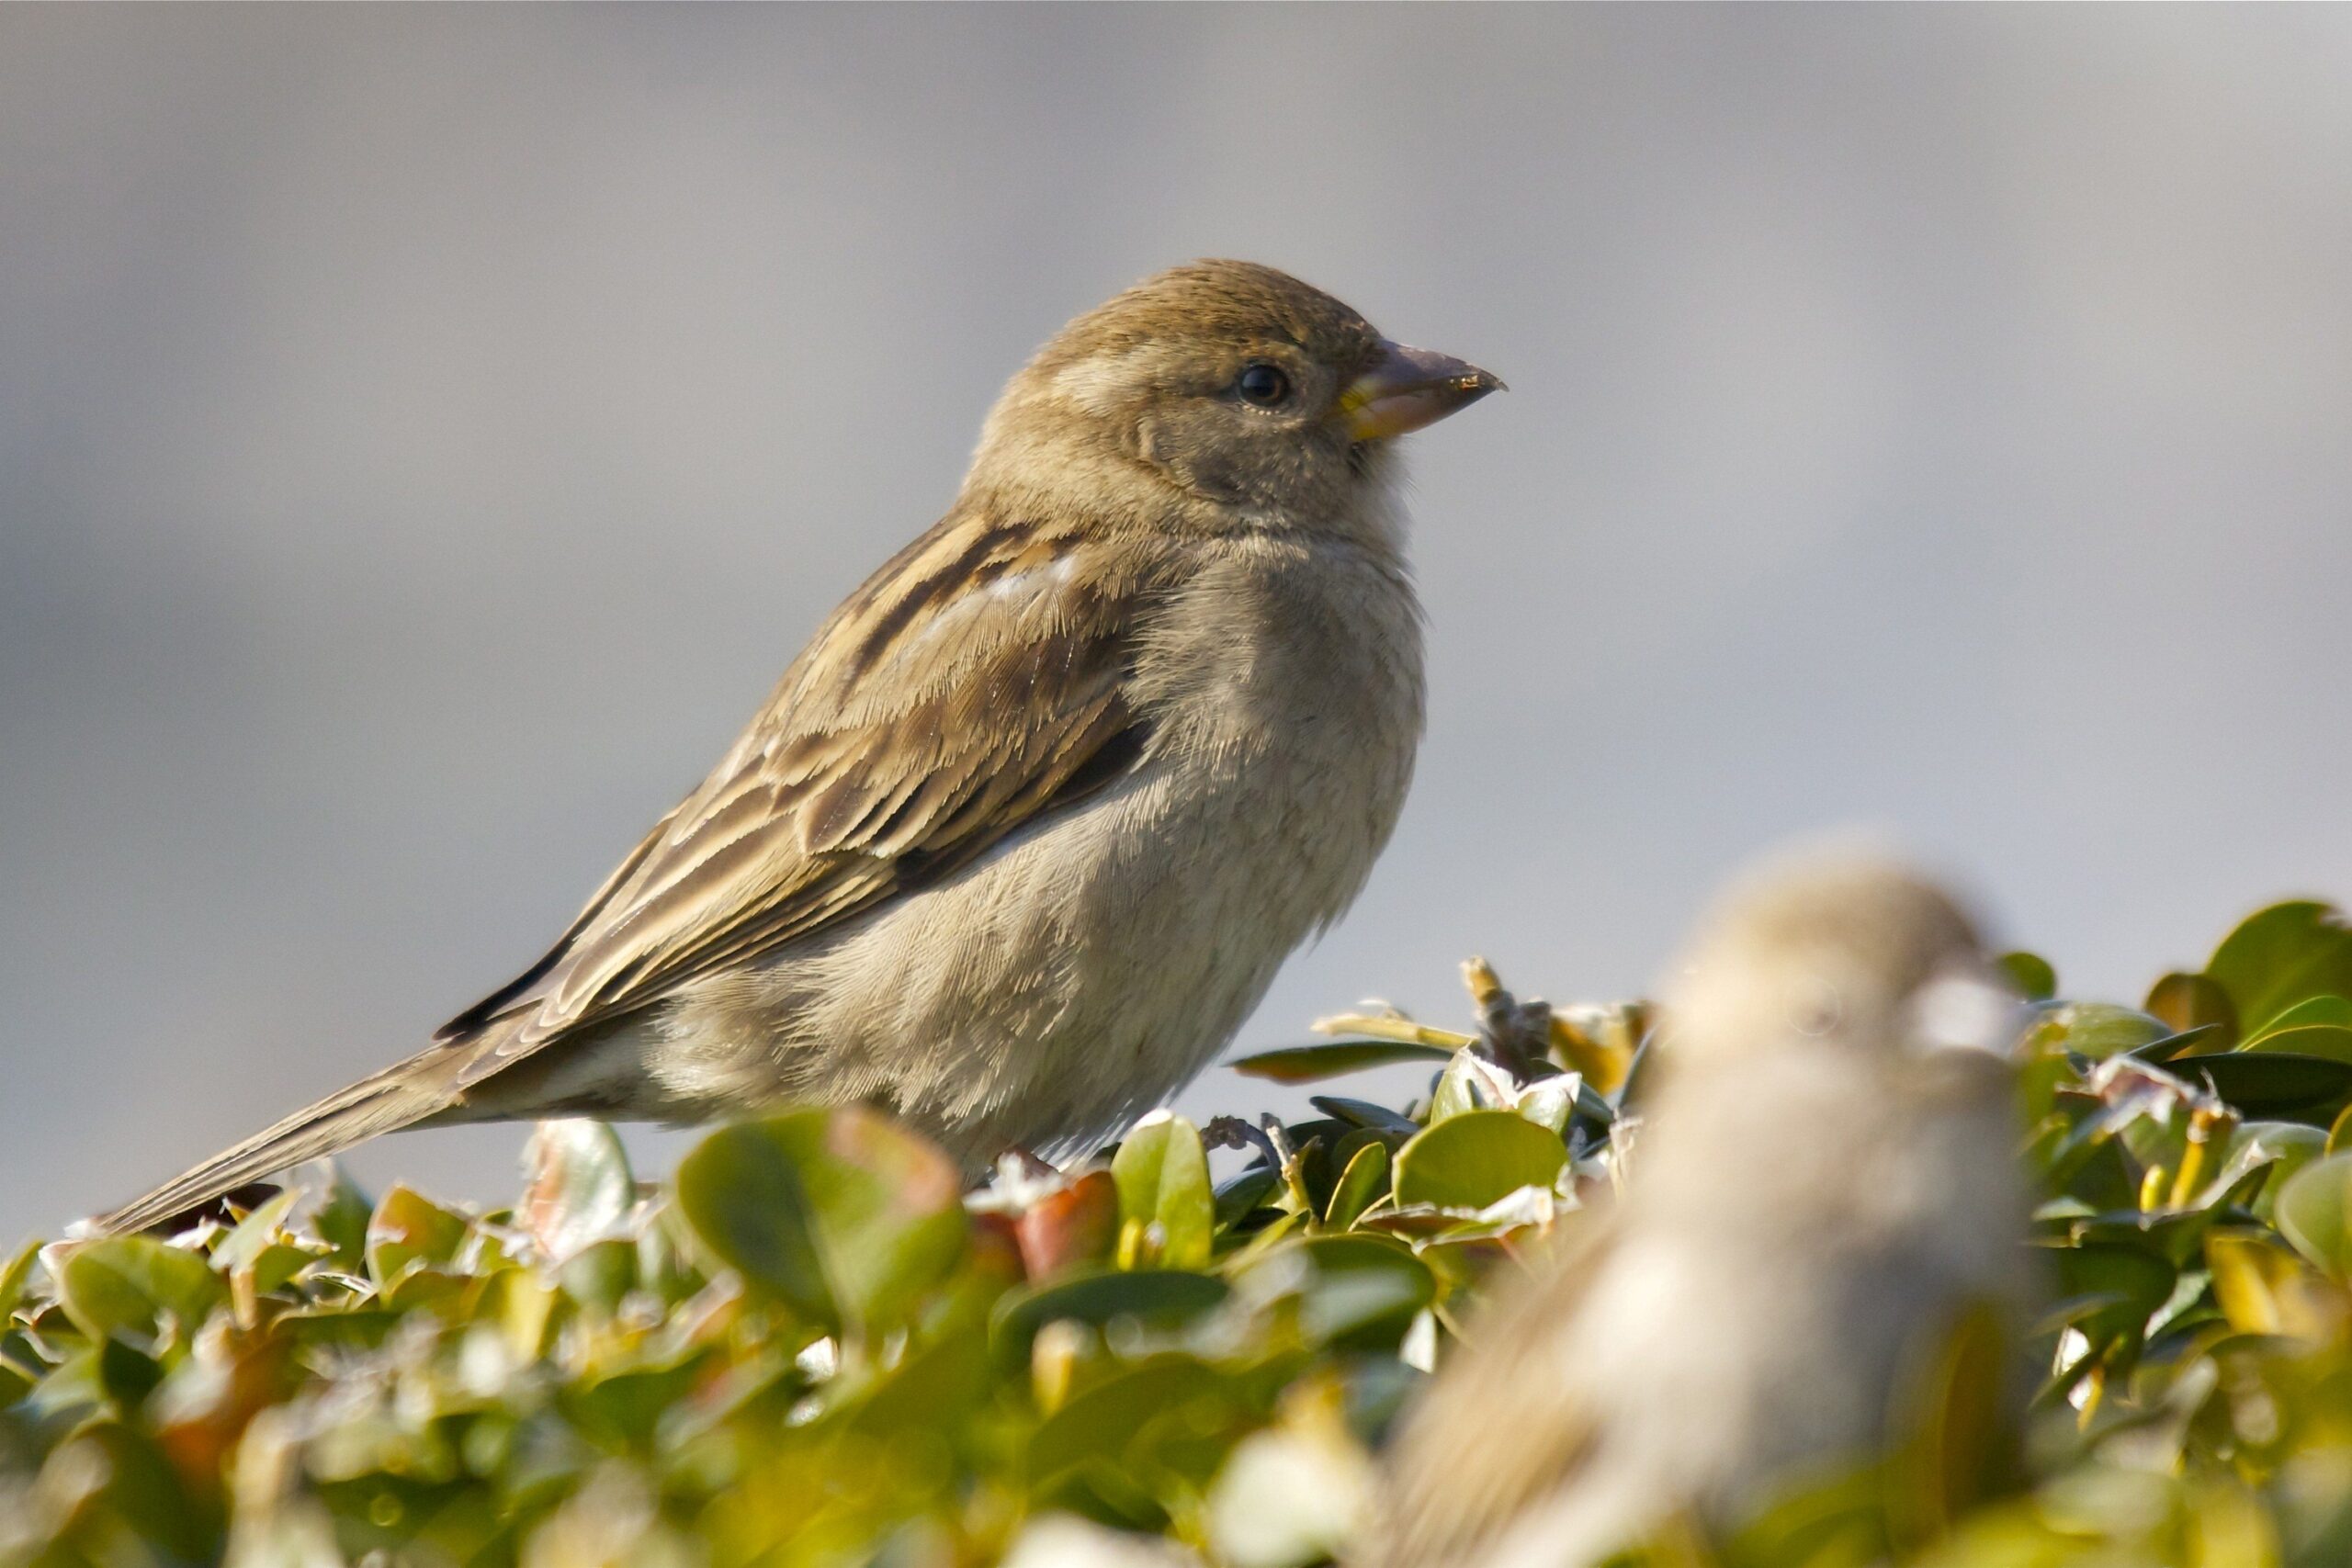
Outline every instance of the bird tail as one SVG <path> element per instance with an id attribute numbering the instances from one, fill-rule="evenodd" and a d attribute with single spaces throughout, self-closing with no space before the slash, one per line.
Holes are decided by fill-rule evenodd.
<path id="1" fill-rule="evenodd" d="M 410 1126 L 452 1106 L 458 1100 L 457 1077 L 469 1053 L 439 1045 L 322 1099 L 180 1175 L 130 1203 L 88 1223 L 95 1234 L 112 1235 L 159 1228 L 258 1179 L 312 1158 L 322 1157 L 381 1134 Z"/>

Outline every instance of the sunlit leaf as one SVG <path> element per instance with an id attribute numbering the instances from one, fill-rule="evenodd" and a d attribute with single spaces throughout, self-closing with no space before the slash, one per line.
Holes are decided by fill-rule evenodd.
<path id="1" fill-rule="evenodd" d="M 591 1244 L 616 1235 L 636 1201 L 636 1185 L 621 1139 L 610 1123 L 586 1117 L 537 1122 L 524 1152 L 526 1187 L 515 1211 L 515 1221 L 534 1238 L 549 1258 L 560 1263 Z"/>
<path id="2" fill-rule="evenodd" d="M 2236 1011 L 2226 990 L 2216 981 L 2205 974 L 2174 972 L 2162 976 L 2150 989 L 2143 1003 L 2143 1010 L 2178 1032 L 2211 1027 L 2216 1038 L 2215 1049 L 2227 1049 L 2235 1040 L 2238 1029 Z"/>
<path id="3" fill-rule="evenodd" d="M 2352 1027 L 2330 1023 L 2313 1023 L 2293 1026 L 2285 1025 L 2283 1015 L 2281 1021 L 2247 1041 L 2240 1049 L 2251 1053 L 2283 1053 L 2352 1064 Z"/>
<path id="4" fill-rule="evenodd" d="M 2095 1059 L 2138 1050 L 2176 1032 L 2165 1021 L 2136 1010 L 2104 1003 L 2069 1002 L 2042 1010 L 2028 1037 L 2037 1047 L 2052 1043 L 2068 1051 Z"/>
<path id="5" fill-rule="evenodd" d="M 932 1145 L 875 1112 L 857 1108 L 800 1111 L 721 1129 L 705 1138 L 680 1164 L 675 1179 L 677 1201 L 703 1242 L 750 1282 L 828 1327 L 882 1328 L 899 1321 L 921 1293 L 944 1278 L 963 1250 L 967 1227 L 955 1166 Z"/>
<path id="6" fill-rule="evenodd" d="M 200 1327 L 213 1311 L 228 1304 L 228 1286 L 198 1255 L 143 1235 L 120 1235 L 85 1243 L 64 1244 L 50 1249 L 45 1258 L 66 1314 L 94 1341 L 124 1333 L 142 1339 L 155 1335 L 169 1322 L 177 1324 L 184 1337 Z"/>
<path id="7" fill-rule="evenodd" d="M 1014 1237 L 1026 1278 L 1041 1280 L 1109 1257 L 1117 1244 L 1121 1222 L 1121 1200 L 1114 1174 L 1097 1168 L 1081 1174 L 1029 1201 L 1013 1219 Z"/>
<path id="8" fill-rule="evenodd" d="M 2352 933 L 2334 906 L 2308 899 L 2275 904 L 2247 918 L 2223 940 L 2206 965 L 2206 971 L 2232 998 L 2242 1032 L 2249 1035 L 2258 1032 L 2290 1007 L 2318 995 L 2352 996 Z"/>
<path id="9" fill-rule="evenodd" d="M 1568 1151 L 1558 1134 L 1508 1111 L 1470 1111 L 1431 1126 L 1405 1145 L 1395 1157 L 1394 1192 L 1397 1204 L 1478 1210 L 1525 1186 L 1550 1187 L 1567 1162 Z"/>
<path id="10" fill-rule="evenodd" d="M 380 1289 L 389 1289 L 414 1269 L 450 1262 L 465 1240 L 469 1225 L 466 1216 L 435 1202 L 405 1185 L 397 1185 L 385 1193 L 369 1220 L 367 1235 L 367 1258 L 369 1273 Z"/>
<path id="11" fill-rule="evenodd" d="M 1325 1224 L 1334 1230 L 1346 1230 L 1375 1201 L 1386 1193 L 1392 1163 L 1386 1146 L 1379 1142 L 1371 1142 L 1359 1148 L 1342 1171 L 1326 1212 Z"/>
<path id="12" fill-rule="evenodd" d="M 2267 1335 L 2296 1334 L 2315 1337 L 2325 1330 L 2325 1318 L 2309 1289 L 2313 1278 L 2290 1250 L 2275 1245 L 2259 1233 L 2216 1231 L 2206 1237 L 2205 1249 L 2216 1300 L 2231 1326 L 2242 1333 Z"/>
<path id="13" fill-rule="evenodd" d="M 2352 998 L 2330 994 L 2311 997 L 2288 1008 L 2264 1026 L 2262 1032 L 2267 1034 L 2292 1028 L 2323 1024 L 2352 1028 Z"/>
<path id="14" fill-rule="evenodd" d="M 2352 1154 L 2331 1155 L 2311 1164 L 2290 1179 L 2279 1190 L 2275 1210 L 2279 1230 L 2299 1251 L 2338 1280 L 2352 1280 Z"/>
<path id="15" fill-rule="evenodd" d="M 1409 1062 L 1443 1063 L 1453 1055 L 1453 1049 L 1443 1045 L 1396 1041 L 1343 1041 L 1267 1051 L 1238 1058 L 1225 1065 L 1238 1073 L 1284 1084 L 1306 1083 L 1372 1068 Z"/>
<path id="16" fill-rule="evenodd" d="M 1156 1263 L 1174 1269 L 1204 1267 L 1212 1254 L 1216 1213 L 1205 1152 L 1198 1129 L 1185 1118 L 1162 1114 L 1137 1123 L 1122 1143 L 1113 1161 L 1121 1220 L 1120 1257 L 1123 1262 Z"/>

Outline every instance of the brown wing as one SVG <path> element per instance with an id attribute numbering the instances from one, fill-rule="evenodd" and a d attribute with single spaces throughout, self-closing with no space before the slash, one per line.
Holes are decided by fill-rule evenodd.
<path id="1" fill-rule="evenodd" d="M 954 872 L 1016 829 L 1117 777 L 1143 756 L 1149 735 L 1127 692 L 1137 612 L 1156 585 L 1118 570 L 1076 534 L 957 513 L 900 553 L 833 615 L 716 771 L 645 839 L 541 963 L 445 1027 L 438 1038 L 460 1042 L 499 1021 L 516 1021 L 496 1049 L 465 1074 L 474 1082 L 556 1036 L 656 1000 L 684 981 L 809 935 Z"/>

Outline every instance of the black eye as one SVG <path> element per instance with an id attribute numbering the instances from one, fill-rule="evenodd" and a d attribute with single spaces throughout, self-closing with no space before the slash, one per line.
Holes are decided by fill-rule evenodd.
<path id="1" fill-rule="evenodd" d="M 1244 400 L 1260 407 L 1271 407 L 1280 403 L 1288 394 L 1290 384 L 1288 377 L 1277 367 L 1264 362 L 1257 362 L 1245 367 L 1236 383 L 1236 389 Z"/>

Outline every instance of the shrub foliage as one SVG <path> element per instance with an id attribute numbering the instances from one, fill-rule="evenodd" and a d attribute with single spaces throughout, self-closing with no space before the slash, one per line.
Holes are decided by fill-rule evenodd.
<path id="1" fill-rule="evenodd" d="M 1069 1173 L 1011 1168 L 968 1198 L 945 1158 L 893 1122 L 862 1110 L 797 1112 L 711 1133 L 663 1190 L 635 1180 L 610 1130 L 584 1121 L 541 1125 L 515 1206 L 477 1215 L 400 1186 L 371 1199 L 330 1168 L 238 1218 L 181 1234 L 36 1244 L 0 1266 L 0 1562 L 322 1563 L 991 1563 L 1047 1516 L 1073 1515 L 1230 1568 L 1290 1568 L 1337 1554 L 1376 1506 L 1380 1436 L 1498 1270 L 1514 1270 L 1623 1176 L 1653 1017 L 1642 1004 L 1557 1009 L 1519 1001 L 1472 964 L 1477 1029 L 1455 1033 L 1388 1013 L 1327 1020 L 1325 1042 L 1243 1059 L 1243 1073 L 1300 1084 L 1403 1060 L 1430 1064 L 1430 1092 L 1401 1109 L 1329 1093 L 1303 1122 L 1145 1119 L 1105 1161 Z M 2056 1303 L 2033 1348 L 2042 1382 L 2020 1485 L 1977 1501 L 1936 1470 L 1939 1428 L 1984 1402 L 1949 1399 L 1902 1456 L 1789 1498 L 1728 1542 L 1659 1547 L 1653 1561 L 1806 1564 L 2336 1564 L 2352 1554 L 2352 931 L 2323 904 L 2270 907 L 2233 931 L 2200 972 L 2165 975 L 2139 1008 L 2057 998 L 2050 965 L 2024 953 L 2004 961 L 2036 1006 L 2022 1050 L 2023 1156 L 2045 1188 L 2037 1224 Z M 1805 1129 L 1757 1126 L 1756 1161 Z M 1209 1152 L 1223 1145 L 1238 1173 L 1213 1187 Z"/>

